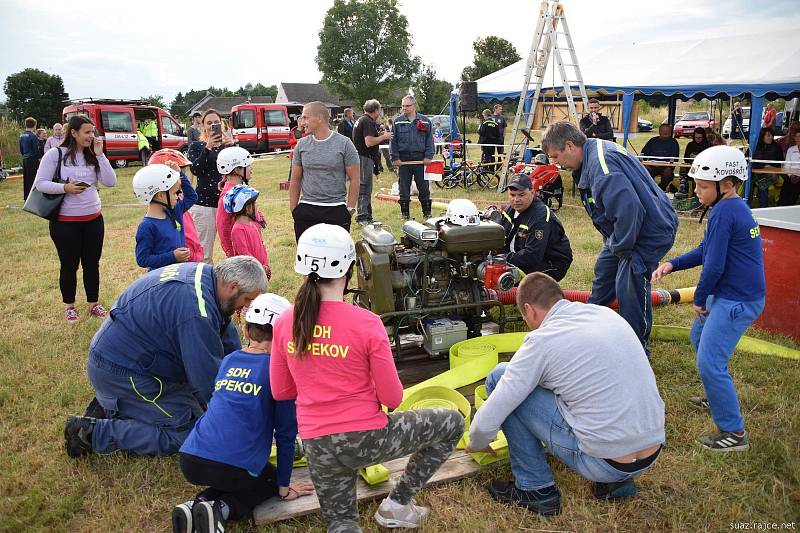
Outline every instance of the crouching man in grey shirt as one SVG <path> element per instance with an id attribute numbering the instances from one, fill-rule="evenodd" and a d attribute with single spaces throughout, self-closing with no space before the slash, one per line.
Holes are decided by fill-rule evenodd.
<path id="1" fill-rule="evenodd" d="M 665 441 L 664 404 L 659 394 L 654 375 L 638 337 L 624 319 L 607 307 L 566 301 L 557 282 L 545 274 L 533 272 L 524 278 L 517 291 L 517 305 L 531 331 L 509 363 L 500 363 L 486 378 L 487 400 L 477 413 L 470 427 L 470 450 L 490 452 L 489 444 L 501 426 L 508 441 L 511 466 L 516 482 L 492 481 L 489 493 L 498 501 L 516 504 L 543 515 L 555 515 L 561 511 L 560 495 L 545 456 L 545 449 L 581 476 L 593 482 L 593 494 L 600 499 L 619 499 L 634 495 L 637 489 L 632 481 L 654 463 Z"/>

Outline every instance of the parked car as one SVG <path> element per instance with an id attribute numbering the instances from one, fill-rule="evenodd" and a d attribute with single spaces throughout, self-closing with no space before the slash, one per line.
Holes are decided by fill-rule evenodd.
<path id="1" fill-rule="evenodd" d="M 652 122 L 641 118 L 639 118 L 637 124 L 637 128 L 638 132 L 648 132 L 652 131 L 653 127 L 653 126 Z"/>
<path id="2" fill-rule="evenodd" d="M 742 127 L 745 135 L 749 135 L 749 129 L 751 109 L 750 107 L 742 107 L 743 121 Z M 732 121 L 730 115 L 726 120 L 723 126 L 722 133 L 723 137 L 730 137 Z"/>
<path id="3" fill-rule="evenodd" d="M 450 115 L 429 115 L 428 117 L 431 121 L 431 123 L 440 122 L 441 127 L 443 132 L 443 136 L 445 137 L 449 136 L 450 132 Z"/>
<path id="4" fill-rule="evenodd" d="M 676 114 L 674 119 L 676 123 L 682 118 L 682 115 L 678 115 Z M 661 124 L 664 125 L 664 124 L 668 124 L 668 117 L 664 119 Z"/>
<path id="5" fill-rule="evenodd" d="M 246 103 L 231 107 L 231 123 L 234 136 L 240 146 L 252 152 L 265 152 L 289 148 L 289 136 L 291 127 L 297 123 L 295 117 L 301 113 L 303 106 L 290 104 L 263 104 Z"/>
<path id="6" fill-rule="evenodd" d="M 673 132 L 675 138 L 683 136 L 691 137 L 695 129 L 699 127 L 706 128 L 714 128 L 715 124 L 714 119 L 708 111 L 701 111 L 697 112 L 689 112 L 682 115 L 680 119 L 676 121 Z"/>
<path id="7" fill-rule="evenodd" d="M 152 105 L 148 101 L 131 100 L 87 99 L 74 101 L 62 110 L 62 118 L 64 122 L 76 115 L 81 115 L 91 119 L 104 139 L 104 151 L 108 159 L 118 168 L 126 167 L 130 161 L 145 161 L 149 152 L 145 147 L 140 152 L 137 130 L 139 124 L 146 121 L 154 121 L 158 129 L 158 146 L 152 146 L 151 149 L 170 148 L 181 151 L 186 151 L 188 147 L 188 140 L 183 128 L 166 110 Z"/>

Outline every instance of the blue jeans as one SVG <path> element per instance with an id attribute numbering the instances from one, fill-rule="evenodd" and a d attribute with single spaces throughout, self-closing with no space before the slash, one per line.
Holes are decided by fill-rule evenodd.
<path id="1" fill-rule="evenodd" d="M 542 443 L 547 446 L 550 453 L 580 475 L 590 481 L 606 483 L 619 482 L 638 476 L 651 466 L 629 473 L 618 470 L 603 459 L 587 455 L 579 449 L 578 441 L 572 430 L 558 410 L 553 392 L 538 386 L 506 419 L 502 425 L 503 432 L 508 440 L 511 468 L 516 480 L 516 487 L 522 490 L 538 490 L 555 484 Z M 486 386 L 487 394 L 491 394 L 505 370 L 507 363 L 500 363 L 486 378 Z"/>
<path id="2" fill-rule="evenodd" d="M 403 165 L 399 167 L 398 174 L 398 178 L 399 196 L 401 201 L 410 201 L 410 195 L 412 178 L 416 184 L 419 193 L 418 197 L 420 201 L 426 201 L 430 199 L 430 195 L 429 182 L 424 179 L 424 165 L 420 164 L 418 165 Z"/>
<path id="3" fill-rule="evenodd" d="M 95 390 L 96 398 L 107 414 L 108 419 L 98 419 L 92 433 L 92 450 L 98 453 L 109 453 L 120 449 L 143 455 L 171 455 L 177 453 L 203 411 L 189 384 L 169 382 L 150 376 L 134 373 L 100 357 L 90 354 L 87 369 L 89 379 Z"/>
<path id="4" fill-rule="evenodd" d="M 713 419 L 720 431 L 740 432 L 745 429 L 734 384 L 728 369 L 728 363 L 736 345 L 748 327 L 760 314 L 764 307 L 765 299 L 749 302 L 740 302 L 718 298 L 712 295 L 706 299 L 706 309 L 710 312 L 706 316 L 696 318 L 690 334 L 691 343 L 697 354 L 697 366 L 707 397 Z"/>

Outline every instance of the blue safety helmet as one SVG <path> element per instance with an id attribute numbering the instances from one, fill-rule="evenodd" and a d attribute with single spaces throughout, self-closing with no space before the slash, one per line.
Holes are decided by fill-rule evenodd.
<path id="1" fill-rule="evenodd" d="M 235 186 L 229 191 L 226 194 L 223 201 L 223 206 L 226 212 L 232 214 L 237 214 L 242 212 L 245 207 L 249 202 L 254 201 L 258 198 L 259 192 L 255 189 L 247 185 L 241 184 Z"/>

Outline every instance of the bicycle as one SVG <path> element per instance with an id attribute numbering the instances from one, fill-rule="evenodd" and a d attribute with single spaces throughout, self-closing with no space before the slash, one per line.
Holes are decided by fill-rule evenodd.
<path id="1" fill-rule="evenodd" d="M 467 160 L 461 164 L 457 164 L 452 167 L 446 167 L 441 181 L 435 182 L 440 188 L 451 189 L 462 185 L 466 190 L 476 184 L 483 189 L 496 188 L 499 183 L 499 177 L 497 173 L 498 163 L 475 164 L 471 161 Z"/>

